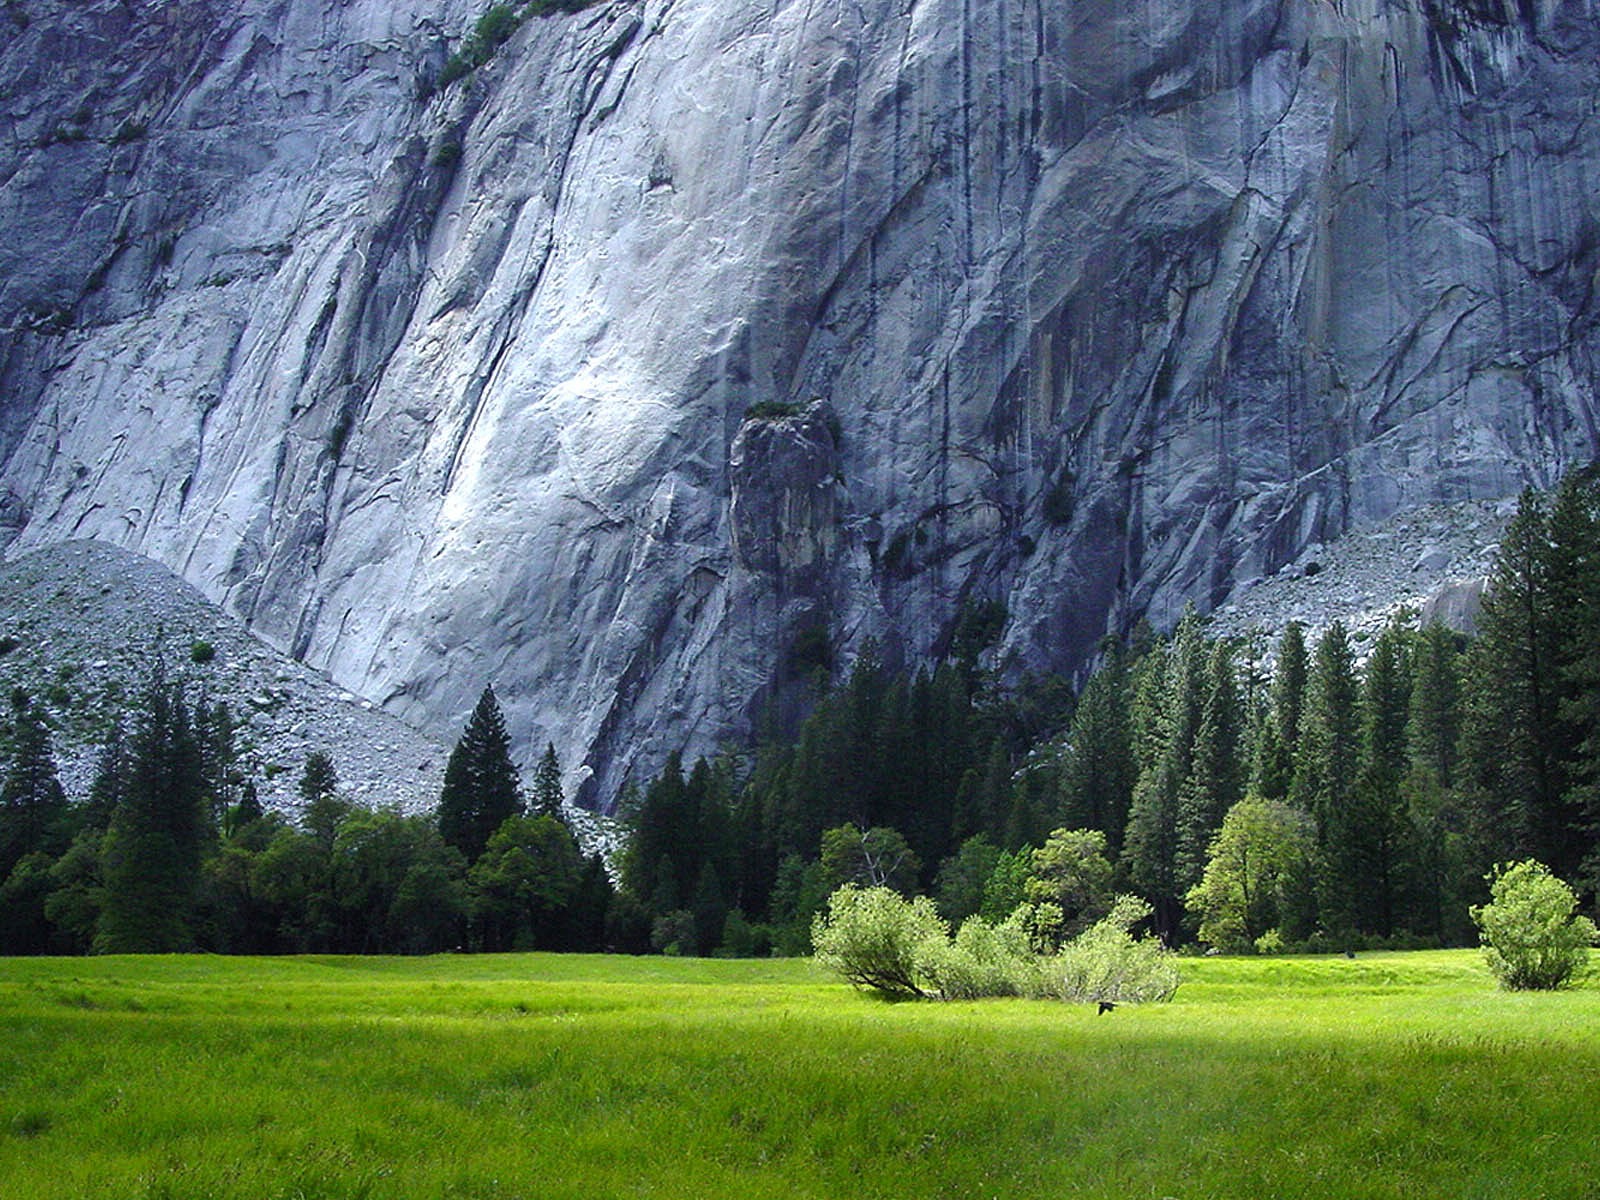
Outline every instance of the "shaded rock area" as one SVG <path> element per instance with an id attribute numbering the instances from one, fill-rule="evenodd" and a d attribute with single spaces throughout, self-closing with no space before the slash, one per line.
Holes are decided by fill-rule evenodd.
<path id="1" fill-rule="evenodd" d="M 1600 28 L 1589 0 L 1157 0 L 1133 6 L 1111 0 L 614 0 L 525 22 L 485 65 L 447 85 L 439 73 L 482 11 L 467 0 L 8 0 L 0 11 L 0 543 L 9 555 L 88 538 L 157 559 L 295 661 L 443 741 L 492 680 L 524 754 L 555 742 L 571 793 L 601 807 L 679 748 L 692 757 L 749 739 L 764 711 L 792 718 L 797 675 L 843 668 L 870 638 L 892 664 L 941 654 L 969 613 L 995 619 L 985 663 L 1006 676 L 1081 668 L 1101 635 L 1229 603 L 1243 580 L 1276 578 L 1311 548 L 1426 506 L 1499 500 L 1597 455 Z M 1436 557 L 1408 536 L 1410 562 Z"/>

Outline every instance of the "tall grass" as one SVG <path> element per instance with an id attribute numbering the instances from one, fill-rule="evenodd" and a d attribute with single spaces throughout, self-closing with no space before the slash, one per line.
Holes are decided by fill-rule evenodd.
<path id="1" fill-rule="evenodd" d="M 1338 959 L 1194 960 L 1173 1003 L 1096 1015 L 1092 1007 L 1017 1000 L 885 1005 L 829 981 L 804 961 L 738 962 L 527 955 L 414 959 L 227 959 L 196 957 L 0 961 L 0 1197 L 485 1197 L 896 1197 L 1595 1196 L 1591 1102 L 1600 1095 L 1600 989 L 1534 996 L 1499 992 L 1476 956 L 1460 951 Z"/>

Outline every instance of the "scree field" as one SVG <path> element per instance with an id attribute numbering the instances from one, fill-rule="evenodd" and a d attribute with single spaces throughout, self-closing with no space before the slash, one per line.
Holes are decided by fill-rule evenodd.
<path id="1" fill-rule="evenodd" d="M 712 961 L 525 955 L 412 959 L 235 959 L 200 957 L 0 960 L 0 1194 L 5 1197 L 340 1198 L 882 1197 L 886 1198 L 1153 1197 L 1600 1197 L 1600 987 L 1544 995 L 1499 993 L 1472 952 L 1441 952 L 1331 959 L 1190 960 L 1173 1003 L 1097 1015 L 1093 1008 L 1027 1001 L 885 1005 L 828 980 L 807 961 Z"/>

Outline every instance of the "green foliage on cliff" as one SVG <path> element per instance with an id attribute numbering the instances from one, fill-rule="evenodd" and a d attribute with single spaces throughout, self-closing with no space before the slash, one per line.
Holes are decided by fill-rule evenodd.
<path id="1" fill-rule="evenodd" d="M 524 21 L 531 17 L 576 12 L 592 5 L 597 0 L 529 0 L 521 6 L 508 3 L 495 4 L 482 14 L 459 48 L 446 62 L 434 86 L 441 89 L 470 74 L 491 60 L 496 52 L 516 31 Z"/>

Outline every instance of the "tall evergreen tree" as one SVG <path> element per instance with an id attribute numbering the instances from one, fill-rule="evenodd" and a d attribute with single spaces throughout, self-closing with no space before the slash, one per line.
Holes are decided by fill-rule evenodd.
<path id="1" fill-rule="evenodd" d="M 1354 928 L 1361 881 L 1346 874 L 1351 842 L 1359 823 L 1353 800 L 1359 757 L 1359 716 L 1353 652 L 1343 625 L 1335 621 L 1318 641 L 1313 660 L 1290 794 L 1290 804 L 1312 815 L 1324 867 L 1319 895 L 1325 927 L 1343 932 Z"/>
<path id="2" fill-rule="evenodd" d="M 64 793 L 59 781 L 50 735 L 41 713 L 31 704 L 18 709 L 13 723 L 11 760 L 0 788 L 0 883 L 4 881 L 20 860 L 35 851 L 53 858 L 65 849 L 68 833 L 66 825 L 67 807 Z"/>
<path id="3" fill-rule="evenodd" d="M 1200 882 L 1205 870 L 1209 846 L 1228 811 L 1241 799 L 1244 781 L 1240 767 L 1242 740 L 1242 708 L 1232 646 L 1225 642 L 1213 643 L 1206 667 L 1204 708 L 1195 736 L 1190 769 L 1179 789 L 1175 855 L 1175 883 L 1181 897 Z"/>
<path id="4" fill-rule="evenodd" d="M 1317 823 L 1319 840 L 1325 844 L 1331 822 L 1347 814 L 1350 792 L 1356 778 L 1359 749 L 1359 717 L 1354 657 L 1344 626 L 1336 620 L 1325 632 L 1316 647 L 1295 759 L 1295 772 L 1290 794 L 1293 805 L 1309 813 Z"/>
<path id="5" fill-rule="evenodd" d="M 302 828 L 326 850 L 331 851 L 339 824 L 351 810 L 351 805 L 337 796 L 338 779 L 333 760 L 327 752 L 318 750 L 308 754 L 297 788 L 300 798 L 300 815 Z"/>
<path id="6" fill-rule="evenodd" d="M 491 836 L 507 818 L 524 811 L 518 776 L 510 756 L 510 740 L 492 686 L 486 686 L 447 762 L 437 813 L 438 828 L 445 842 L 459 849 L 470 864 L 482 854 Z"/>
<path id="7" fill-rule="evenodd" d="M 1410 923 L 1405 903 L 1412 890 L 1409 876 L 1415 861 L 1415 839 L 1402 786 L 1409 763 L 1406 741 L 1411 685 L 1409 632 L 1397 621 L 1391 621 L 1377 640 L 1362 674 L 1359 768 L 1354 817 L 1341 848 L 1346 859 L 1335 868 L 1358 882 L 1356 928 L 1386 936 L 1393 934 L 1400 923 Z"/>
<path id="8" fill-rule="evenodd" d="M 1470 657 L 1471 682 L 1464 750 L 1470 761 L 1470 780 L 1480 799 L 1478 824 L 1493 860 L 1532 856 L 1552 867 L 1557 874 L 1571 879 L 1582 854 L 1571 833 L 1578 814 L 1568 798 L 1571 737 L 1560 711 L 1561 689 L 1558 648 L 1560 615 L 1553 609 L 1550 579 L 1549 517 L 1546 500 L 1530 490 L 1524 493 L 1502 539 L 1478 619 L 1479 633 Z"/>
<path id="9" fill-rule="evenodd" d="M 1060 827 L 1096 829 L 1105 833 L 1113 859 L 1120 853 L 1136 776 L 1129 708 L 1127 669 L 1120 651 L 1113 649 L 1102 667 L 1087 681 L 1073 717 L 1059 767 L 1054 823 Z"/>
<path id="10" fill-rule="evenodd" d="M 159 670 L 143 696 L 130 739 L 126 786 L 110 823 L 103 849 L 103 899 L 95 940 L 96 950 L 109 953 L 182 951 L 194 946 L 192 922 L 202 850 L 211 833 L 202 754 L 185 700 L 177 687 L 169 687 Z"/>
<path id="11" fill-rule="evenodd" d="M 102 833 L 106 830 L 126 787 L 128 772 L 128 739 L 124 720 L 119 716 L 112 724 L 99 750 L 87 797 L 76 815 L 76 823 L 80 828 L 97 830 Z"/>
<path id="12" fill-rule="evenodd" d="M 548 744 L 535 769 L 532 788 L 531 811 L 534 815 L 544 815 L 560 820 L 562 816 L 563 793 L 559 761 L 552 742 Z"/>
<path id="13" fill-rule="evenodd" d="M 1424 628 L 1417 641 L 1413 662 L 1413 677 L 1406 740 L 1411 760 L 1416 768 L 1425 772 L 1440 786 L 1447 789 L 1454 785 L 1459 753 L 1461 679 L 1454 634 L 1440 622 L 1434 621 Z"/>
<path id="14" fill-rule="evenodd" d="M 1557 490 L 1550 509 L 1547 546 L 1547 576 L 1554 627 L 1558 728 L 1551 731 L 1552 753 L 1564 761 L 1564 806 L 1549 819 L 1567 826 L 1563 844 L 1567 852 L 1563 860 L 1546 860 L 1559 871 L 1582 869 L 1588 887 L 1600 882 L 1600 853 L 1596 853 L 1596 836 L 1600 831 L 1600 463 L 1568 475 Z"/>
<path id="15" fill-rule="evenodd" d="M 1168 656 L 1155 728 L 1146 734 L 1153 739 L 1140 756 L 1146 758 L 1132 798 L 1123 855 L 1131 882 L 1152 902 L 1157 932 L 1169 940 L 1177 930 L 1183 891 L 1179 885 L 1179 798 L 1191 772 L 1194 746 L 1203 716 L 1208 682 L 1207 654 L 1196 616 L 1191 608 L 1180 621 Z M 1144 694 L 1141 707 L 1149 704 L 1150 697 Z"/>
<path id="16" fill-rule="evenodd" d="M 1258 727 L 1258 737 L 1253 747 L 1251 782 L 1253 793 L 1265 799 L 1282 799 L 1288 795 L 1293 780 L 1295 751 L 1298 743 L 1307 682 L 1308 662 L 1303 630 L 1299 622 L 1291 621 L 1284 629 L 1277 653 L 1266 716 Z"/>
<path id="17" fill-rule="evenodd" d="M 696 836 L 694 807 L 682 771 L 681 755 L 675 751 L 670 754 L 660 775 L 647 788 L 632 819 L 628 847 L 622 863 L 623 882 L 626 889 L 652 912 L 659 914 L 682 908 L 691 899 L 684 878 Z"/>

